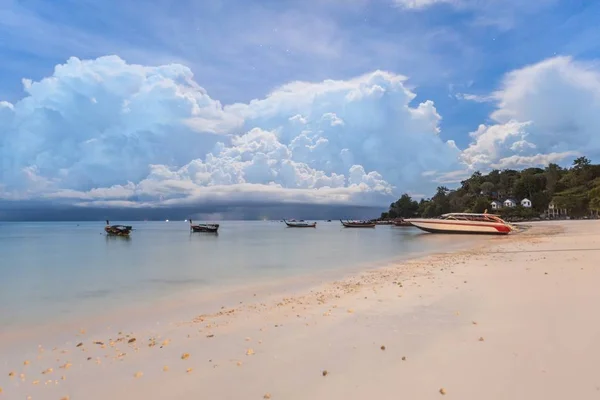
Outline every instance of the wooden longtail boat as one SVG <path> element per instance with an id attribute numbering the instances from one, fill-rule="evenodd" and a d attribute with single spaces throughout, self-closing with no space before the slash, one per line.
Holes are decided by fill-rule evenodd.
<path id="1" fill-rule="evenodd" d="M 285 220 L 283 220 L 287 227 L 294 228 L 316 228 L 317 222 L 310 223 L 302 220 L 301 221 L 289 220 L 291 221 Z"/>
<path id="2" fill-rule="evenodd" d="M 346 221 L 340 220 L 340 221 L 344 227 L 351 228 L 374 228 L 376 225 L 376 223 L 369 221 Z"/>
<path id="3" fill-rule="evenodd" d="M 413 226 L 412 224 L 404 219 L 400 218 L 402 219 L 395 220 L 393 223 L 395 226 L 402 227 L 408 227 Z"/>
<path id="4" fill-rule="evenodd" d="M 118 225 L 110 225 L 110 224 L 109 220 L 106 220 L 106 225 L 104 229 L 107 234 L 107 235 L 116 236 L 129 236 L 132 230 L 132 226 Z"/>
<path id="5" fill-rule="evenodd" d="M 488 234 L 505 235 L 515 230 L 515 227 L 509 224 L 496 215 L 484 213 L 485 214 L 467 213 L 449 213 L 434 219 L 407 219 L 411 224 L 426 232 L 435 233 L 474 234 Z"/>
<path id="6" fill-rule="evenodd" d="M 221 225 L 217 224 L 198 224 L 194 225 L 191 219 L 189 220 L 190 224 L 190 230 L 193 232 L 215 233 L 218 233 L 219 226 Z"/>

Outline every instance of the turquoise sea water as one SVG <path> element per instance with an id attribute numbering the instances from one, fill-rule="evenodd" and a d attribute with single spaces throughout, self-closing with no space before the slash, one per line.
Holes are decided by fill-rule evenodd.
<path id="1" fill-rule="evenodd" d="M 349 271 L 362 264 L 373 264 L 462 247 L 473 241 L 474 237 L 431 235 L 412 228 L 378 226 L 373 229 L 359 229 L 343 228 L 339 221 L 319 222 L 316 229 L 286 228 L 283 223 L 271 221 L 223 221 L 218 235 L 190 233 L 187 222 L 119 222 L 135 226 L 130 238 L 108 237 L 103 233 L 103 222 L 80 222 L 0 223 L 0 326 L 7 328 L 57 320 L 67 320 L 81 315 L 106 311 L 123 304 L 156 300 L 175 293 L 255 283 L 280 277 L 300 276 L 322 271 Z"/>

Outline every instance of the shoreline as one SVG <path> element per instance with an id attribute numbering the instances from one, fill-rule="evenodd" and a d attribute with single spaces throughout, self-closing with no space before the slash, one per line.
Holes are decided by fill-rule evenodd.
<path id="1" fill-rule="evenodd" d="M 452 344 L 454 338 L 479 326 L 463 319 L 480 316 L 482 306 L 470 292 L 480 290 L 483 297 L 498 276 L 490 277 L 481 265 L 494 265 L 509 257 L 520 257 L 524 248 L 540 246 L 571 234 L 574 227 L 559 223 L 551 223 L 494 241 L 486 241 L 473 248 L 427 256 L 375 268 L 307 288 L 303 286 L 285 292 L 259 293 L 257 304 L 242 300 L 242 304 L 224 306 L 204 313 L 191 304 L 169 315 L 174 323 L 142 327 L 119 334 L 113 329 L 100 332 L 71 333 L 57 349 L 40 351 L 36 342 L 27 352 L 14 348 L 0 367 L 0 385 L 7 394 L 22 396 L 31 394 L 33 399 L 56 398 L 68 395 L 74 398 L 181 399 L 200 394 L 221 398 L 262 398 L 268 391 L 275 398 L 295 399 L 310 398 L 366 398 L 374 393 L 376 398 L 395 398 L 399 395 L 412 395 L 416 398 L 437 398 L 439 387 L 423 397 L 419 389 L 426 379 L 418 378 L 404 391 L 389 385 L 398 380 L 390 375 L 409 365 L 401 357 L 419 366 L 414 358 L 426 355 L 443 343 L 465 346 L 463 338 Z M 594 232 L 580 235 L 594 242 L 600 231 L 596 226 Z M 231 379 L 241 380 L 243 388 L 235 388 L 224 383 Z M 24 380 L 5 377 L 13 370 L 17 376 L 26 372 Z M 494 273 L 501 276 L 511 271 L 497 267 Z M 326 377 L 320 376 L 320 368 L 331 368 Z M 528 259 L 514 265 L 527 267 Z M 457 390 L 448 382 L 448 393 Z M 101 383 L 109 381 L 115 384 L 109 388 Z M 40 374 L 48 368 L 54 368 L 50 374 Z M 181 360 L 181 354 L 190 354 L 189 359 Z M 143 372 L 144 376 L 136 379 L 135 372 Z M 591 252 L 577 257 L 594 257 Z M 444 368 L 427 365 L 428 370 Z M 456 398 L 483 398 L 464 395 Z M 59 367 L 72 364 L 68 371 Z M 403 356 L 394 353 L 402 347 Z M 24 359 L 29 359 L 30 365 L 23 366 Z M 162 371 L 168 363 L 170 373 Z M 504 398 L 493 393 L 489 398 Z M 480 279 L 482 285 L 470 283 Z M 43 349 L 53 346 L 44 342 Z M 297 386 L 306 379 L 309 384 Z M 362 380 L 366 385 L 354 386 Z M 305 370 L 313 370 L 307 377 Z"/>
<path id="2" fill-rule="evenodd" d="M 4 344 L 13 337 L 27 337 L 39 330 L 60 334 L 77 331 L 82 327 L 91 327 L 123 325 L 123 321 L 128 321 L 133 314 L 138 318 L 143 315 L 145 320 L 151 320 L 153 314 L 164 315 L 174 312 L 181 315 L 183 311 L 193 313 L 195 309 L 203 309 L 229 303 L 234 299 L 245 301 L 251 300 L 255 292 L 259 297 L 276 296 L 283 296 L 291 292 L 297 293 L 322 283 L 343 279 L 363 272 L 438 254 L 449 254 L 496 240 L 501 240 L 505 238 L 488 236 L 477 236 L 473 238 L 476 243 L 465 242 L 464 237 L 457 243 L 451 243 L 449 236 L 420 233 L 419 241 L 439 242 L 443 250 L 417 249 L 397 256 L 371 261 L 363 261 L 347 267 L 324 265 L 317 270 L 311 270 L 300 274 L 261 276 L 245 281 L 234 278 L 192 288 L 188 287 L 180 292 L 163 292 L 148 300 L 140 298 L 126 298 L 124 302 L 116 306 L 113 300 L 109 300 L 110 305 L 105 310 L 101 310 L 101 299 L 93 305 L 93 309 L 73 311 L 71 315 L 61 315 L 51 321 L 49 315 L 45 321 L 36 318 L 9 324 L 7 329 L 0 331 L 0 353 Z"/>

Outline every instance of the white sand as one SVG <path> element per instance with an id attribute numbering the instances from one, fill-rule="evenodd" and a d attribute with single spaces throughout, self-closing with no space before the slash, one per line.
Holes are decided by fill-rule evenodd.
<path id="1" fill-rule="evenodd" d="M 235 308 L 213 307 L 213 315 L 199 317 L 189 306 L 171 307 L 115 319 L 110 328 L 55 334 L 35 332 L 20 340 L 4 334 L 0 352 L 0 399 L 118 399 L 263 399 L 268 392 L 271 399 L 436 399 L 441 397 L 465 400 L 522 399 L 600 399 L 600 375 L 596 366 L 600 356 L 600 289 L 600 223 L 596 221 L 537 224 L 525 233 L 490 240 L 486 248 L 422 259 L 373 271 L 301 292 L 291 290 L 286 299 L 271 288 L 253 295 L 242 291 L 230 299 Z"/>

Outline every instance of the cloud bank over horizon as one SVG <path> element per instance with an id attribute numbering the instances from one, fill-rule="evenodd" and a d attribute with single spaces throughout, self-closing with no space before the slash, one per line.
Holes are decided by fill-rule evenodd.
<path id="1" fill-rule="evenodd" d="M 557 57 L 507 73 L 498 90 L 488 97 L 497 105 L 488 122 L 471 133 L 472 143 L 461 151 L 453 141 L 440 139 L 441 116 L 431 99 L 415 103 L 416 94 L 406 87 L 407 77 L 379 70 L 348 80 L 326 80 L 322 82 L 293 82 L 276 89 L 260 100 L 224 105 L 212 97 L 195 81 L 191 69 L 179 64 L 148 66 L 128 64 L 116 55 L 89 60 L 70 58 L 65 64 L 57 65 L 52 75 L 39 81 L 22 80 L 26 96 L 13 104 L 0 99 L 0 198 L 8 201 L 45 200 L 56 203 L 98 207 L 188 206 L 201 203 L 284 203 L 386 205 L 401 192 L 428 194 L 440 183 L 454 183 L 476 170 L 516 168 L 560 162 L 582 153 L 594 158 L 600 156 L 600 136 L 595 130 L 599 122 L 600 72 L 596 66 L 580 63 L 568 57 Z M 476 97 L 464 95 L 464 102 Z"/>

